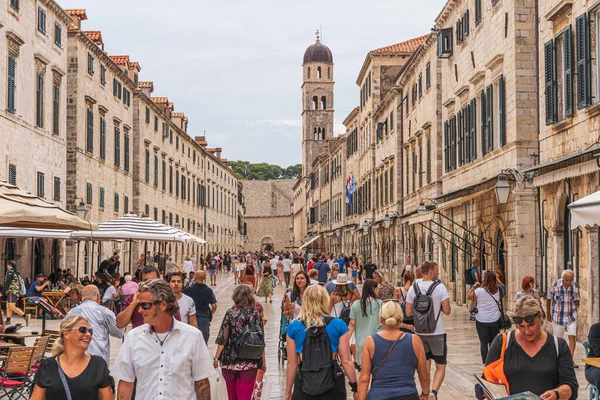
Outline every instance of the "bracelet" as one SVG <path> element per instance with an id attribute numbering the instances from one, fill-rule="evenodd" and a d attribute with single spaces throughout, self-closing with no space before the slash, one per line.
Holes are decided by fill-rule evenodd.
<path id="1" fill-rule="evenodd" d="M 556 398 L 558 400 L 560 399 L 560 395 L 558 390 L 557 389 L 553 389 L 554 394 L 555 392 Z"/>
<path id="2" fill-rule="evenodd" d="M 352 392 L 355 393 L 357 392 L 357 382 L 348 382 Z"/>
<path id="3" fill-rule="evenodd" d="M 421 395 L 422 396 L 429 396 L 430 392 L 426 393 L 425 394 L 422 390 Z"/>

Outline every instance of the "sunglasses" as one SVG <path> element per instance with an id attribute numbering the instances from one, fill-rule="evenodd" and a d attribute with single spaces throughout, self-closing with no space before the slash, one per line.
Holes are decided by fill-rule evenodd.
<path id="1" fill-rule="evenodd" d="M 79 326 L 81 327 L 77 328 L 77 331 L 81 333 L 81 334 L 85 334 L 89 332 L 90 335 L 93 335 L 93 331 L 92 328 L 88 328 L 84 326 Z"/>
<path id="2" fill-rule="evenodd" d="M 148 310 L 154 305 L 160 303 L 160 301 L 155 301 L 151 302 L 142 302 L 138 303 L 138 306 L 142 308 L 144 310 Z"/>
<path id="3" fill-rule="evenodd" d="M 539 313 L 538 313 L 531 315 L 527 315 L 523 317 L 517 316 L 513 316 L 512 318 L 515 324 L 519 325 L 520 324 L 524 321 L 529 324 L 531 324 L 534 322 L 535 318 L 535 317 L 539 315 Z"/>

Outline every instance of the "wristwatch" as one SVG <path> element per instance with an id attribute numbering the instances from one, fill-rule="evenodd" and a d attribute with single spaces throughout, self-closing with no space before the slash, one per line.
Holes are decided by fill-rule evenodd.
<path id="1" fill-rule="evenodd" d="M 432 392 L 424 393 L 422 390 L 421 395 L 422 396 L 430 396 L 428 395 Z"/>
<path id="2" fill-rule="evenodd" d="M 357 392 L 357 382 L 348 382 L 352 392 L 355 393 Z"/>
<path id="3" fill-rule="evenodd" d="M 556 389 L 554 389 L 553 392 L 554 392 L 556 396 L 556 400 L 559 400 L 560 399 L 560 395 L 558 390 Z"/>

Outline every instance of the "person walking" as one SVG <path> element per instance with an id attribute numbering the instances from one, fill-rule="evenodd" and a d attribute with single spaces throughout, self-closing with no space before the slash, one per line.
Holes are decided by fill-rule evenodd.
<path id="1" fill-rule="evenodd" d="M 358 400 L 394 399 L 401 400 L 425 400 L 429 398 L 430 386 L 430 377 L 428 373 L 426 357 L 422 341 L 417 335 L 404 332 L 399 329 L 402 323 L 403 316 L 400 305 L 394 301 L 389 301 L 382 305 L 380 320 L 383 327 L 381 331 L 366 338 L 362 351 L 361 370 L 358 382 Z M 419 396 L 415 383 L 415 371 L 418 375 L 421 391 Z"/>
<path id="2" fill-rule="evenodd" d="M 567 269 L 561 273 L 561 279 L 557 279 L 551 286 L 547 294 L 546 307 L 546 312 L 547 318 L 552 324 L 552 330 L 554 335 L 562 339 L 566 330 L 567 333 L 570 352 L 573 358 L 576 345 L 577 310 L 580 302 L 580 292 L 579 285 L 574 281 L 575 275 L 573 270 Z M 574 363 L 574 368 L 580 367 Z"/>
<path id="3" fill-rule="evenodd" d="M 265 297 L 265 303 L 272 303 L 273 287 L 273 279 L 274 274 L 271 265 L 269 261 L 265 261 L 263 268 L 263 278 L 257 293 L 257 295 L 261 297 Z"/>
<path id="4" fill-rule="evenodd" d="M 207 264 L 209 272 L 211 284 L 211 286 L 216 286 L 217 284 L 217 278 L 218 268 L 217 261 L 213 255 L 209 253 L 207 260 Z"/>
<path id="5" fill-rule="evenodd" d="M 251 400 L 258 370 L 266 371 L 266 367 L 264 347 L 264 331 L 262 318 L 255 308 L 255 299 L 251 288 L 245 284 L 236 287 L 233 293 L 234 306 L 227 310 L 224 317 L 216 340 L 217 348 L 213 363 L 214 369 L 220 366 L 227 385 L 228 396 L 229 400 Z M 261 336 L 263 345 L 262 350 L 250 351 L 244 347 L 248 332 Z"/>
<path id="6" fill-rule="evenodd" d="M 364 277 L 364 259 L 362 255 L 359 255 L 358 258 L 358 279 L 359 283 L 362 283 L 365 278 Z"/>
<path id="7" fill-rule="evenodd" d="M 195 315 L 198 329 L 202 332 L 203 339 L 207 344 L 210 336 L 210 326 L 213 316 L 217 309 L 217 301 L 213 291 L 210 287 L 205 284 L 206 280 L 206 272 L 202 270 L 197 270 L 194 276 L 195 283 L 184 290 L 184 294 L 191 298 L 195 305 L 196 311 Z"/>
<path id="8" fill-rule="evenodd" d="M 475 313 L 476 321 L 476 328 L 480 343 L 480 351 L 482 359 L 482 363 L 485 364 L 489 347 L 500 331 L 501 308 L 500 303 L 501 299 L 496 277 L 494 272 L 490 271 L 486 273 L 483 284 L 475 283 L 467 294 L 467 298 L 477 303 L 477 313 Z"/>
<path id="9" fill-rule="evenodd" d="M 377 266 L 372 262 L 372 258 L 368 257 L 367 259 L 367 263 L 364 267 L 365 279 L 373 279 L 373 274 L 376 269 L 377 271 Z"/>
<path id="10" fill-rule="evenodd" d="M 234 285 L 238 284 L 239 283 L 240 267 L 240 261 L 236 255 L 233 260 L 233 264 L 234 280 Z"/>
<path id="11" fill-rule="evenodd" d="M 443 321 L 440 317 L 442 312 L 446 315 L 450 315 L 451 311 L 450 301 L 447 289 L 439 280 L 439 268 L 437 264 L 431 261 L 425 261 L 420 267 L 420 272 L 422 275 L 422 281 L 416 279 L 414 284 L 408 291 L 406 303 L 406 312 L 408 316 L 414 315 L 414 323 L 415 331 L 422 340 L 425 350 L 427 360 L 434 360 L 436 367 L 431 391 L 437 400 L 439 390 L 444 380 L 447 361 L 447 337 Z M 430 326 L 428 331 L 422 324 L 423 319 L 429 320 L 420 310 L 414 307 L 414 302 L 417 295 L 428 301 L 433 307 L 433 315 L 435 319 L 435 326 Z M 430 367 L 430 363 L 428 363 L 428 370 Z"/>
<path id="12" fill-rule="evenodd" d="M 282 267 L 286 289 L 289 288 L 290 283 L 291 279 L 292 267 L 291 269 L 292 263 L 292 261 L 289 256 L 285 256 L 282 262 L 283 267 Z"/>
<path id="13" fill-rule="evenodd" d="M 297 256 L 293 259 L 293 263 L 291 266 L 291 273 L 294 278 L 298 272 L 305 271 L 305 269 L 300 260 Z"/>
<path id="14" fill-rule="evenodd" d="M 323 256 L 319 256 L 318 258 L 319 262 L 318 262 L 314 265 L 312 269 L 318 271 L 318 280 L 320 285 L 324 285 L 327 283 L 329 275 L 331 268 L 326 262 L 324 262 Z"/>
<path id="15" fill-rule="evenodd" d="M 181 322 L 186 323 L 198 329 L 198 325 L 196 317 L 196 307 L 192 298 L 182 292 L 183 288 L 183 273 L 179 272 L 175 272 L 167 276 L 167 280 L 175 295 L 179 308 Z"/>
<path id="16" fill-rule="evenodd" d="M 123 338 L 124 334 L 124 330 L 117 327 L 116 318 L 115 314 L 105 306 L 100 305 L 100 294 L 98 288 L 94 285 L 87 285 L 81 291 L 82 302 L 78 306 L 73 308 L 66 314 L 66 318 L 73 316 L 79 316 L 87 320 L 94 333 L 86 352 L 91 355 L 102 357 L 108 366 L 110 362 L 110 336 L 117 338 Z"/>
<path id="17" fill-rule="evenodd" d="M 42 360 L 35 374 L 33 392 L 30 399 L 35 400 L 50 399 L 54 400 L 91 399 L 110 400 L 114 399 L 111 389 L 112 381 L 107 363 L 102 357 L 86 353 L 93 339 L 94 330 L 86 319 L 77 315 L 71 315 L 63 320 L 60 326 L 60 335 L 52 347 L 52 357 Z"/>
<path id="18" fill-rule="evenodd" d="M 304 293 L 302 308 L 299 316 L 287 326 L 286 336 L 287 365 L 286 372 L 285 400 L 347 400 L 344 373 L 352 390 L 354 400 L 357 400 L 357 379 L 349 348 L 349 339 L 351 335 L 345 323 L 340 318 L 333 318 L 329 316 L 329 296 L 325 288 L 319 285 L 313 285 L 308 287 Z M 314 354 L 321 354 L 321 357 L 315 357 Z M 337 360 L 341 361 L 341 369 Z M 331 366 L 333 362 L 333 372 Z"/>
<path id="19" fill-rule="evenodd" d="M 299 316 L 302 304 L 302 299 L 304 292 L 309 285 L 309 276 L 303 271 L 299 271 L 294 277 L 293 289 L 287 291 L 284 297 L 284 301 L 283 314 L 289 322 Z"/>
<path id="20" fill-rule="evenodd" d="M 7 327 L 11 323 L 11 319 L 13 312 L 25 318 L 26 326 L 29 325 L 30 314 L 25 315 L 24 311 L 18 308 L 16 304 L 20 295 L 20 273 L 17 268 L 17 263 L 13 260 L 9 260 L 7 264 L 7 271 L 4 283 L 4 293 L 6 300 L 6 319 L 5 323 Z"/>
<path id="21" fill-rule="evenodd" d="M 386 281 L 384 276 L 381 271 L 378 270 L 373 272 L 373 279 L 378 283 L 379 295 L 379 299 L 384 300 L 397 299 L 396 287 L 392 284 Z"/>
<path id="22" fill-rule="evenodd" d="M 339 272 L 342 273 L 346 273 L 346 264 L 343 253 L 340 252 L 337 257 L 338 258 L 333 259 L 332 265 L 333 263 L 337 263 L 339 267 Z"/>
<path id="23" fill-rule="evenodd" d="M 403 275 L 403 286 L 399 287 L 397 291 L 399 296 L 397 296 L 400 301 L 400 305 L 402 309 L 403 315 L 403 326 L 400 328 L 405 332 L 414 332 L 414 323 L 413 316 L 407 316 L 406 311 L 406 300 L 408 292 L 413 284 L 415 280 L 415 276 L 414 272 L 409 268 Z"/>
<path id="24" fill-rule="evenodd" d="M 255 267 L 253 261 L 251 257 L 247 257 L 246 260 L 247 260 L 246 264 L 244 268 L 241 272 L 242 276 L 241 280 L 243 281 L 241 282 L 246 282 L 250 283 L 254 286 L 256 283 L 256 276 Z"/>
<path id="25" fill-rule="evenodd" d="M 176 320 L 174 316 L 178 309 L 176 298 L 168 283 L 157 278 L 140 283 L 138 290 L 139 307 L 145 323 L 129 332 L 111 369 L 112 376 L 119 381 L 117 399 L 131 400 L 135 381 L 137 381 L 135 398 L 145 399 L 168 398 L 182 400 L 192 400 L 210 398 L 209 377 L 213 372 L 208 349 L 200 331 L 189 325 Z"/>
<path id="26" fill-rule="evenodd" d="M 350 322 L 350 310 L 352 305 L 356 299 L 353 292 L 349 286 L 349 281 L 346 274 L 338 274 L 337 278 L 334 282 L 335 286 L 335 290 L 330 295 L 330 314 L 343 320 L 348 326 Z"/>
<path id="27" fill-rule="evenodd" d="M 184 276 L 188 276 L 190 272 L 194 272 L 195 270 L 194 266 L 189 256 L 186 256 L 183 265 L 183 270 Z"/>
<path id="28" fill-rule="evenodd" d="M 481 284 L 482 280 L 480 274 L 480 263 L 477 258 L 473 258 L 471 267 L 465 270 L 465 283 L 469 286 L 469 290 L 473 289 L 473 286 L 477 283 Z M 472 300 L 467 304 L 470 314 L 470 320 L 475 322 L 476 316 L 474 311 L 477 306 L 476 300 Z"/>
<path id="29" fill-rule="evenodd" d="M 366 279 L 364 282 L 361 300 L 353 303 L 350 312 L 350 322 L 349 326 L 350 332 L 350 336 L 354 334 L 356 345 L 356 351 L 357 367 L 360 367 L 361 358 L 363 345 L 366 338 L 382 329 L 380 321 L 380 314 L 383 303 L 378 297 L 378 283 L 372 279 Z"/>

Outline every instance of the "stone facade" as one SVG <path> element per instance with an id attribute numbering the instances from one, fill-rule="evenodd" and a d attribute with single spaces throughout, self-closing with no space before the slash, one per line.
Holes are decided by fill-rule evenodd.
<path id="1" fill-rule="evenodd" d="M 0 13 L 0 48 L 4 49 L 0 54 L 0 74 L 3 84 L 0 94 L 0 179 L 13 183 L 23 189 L 64 207 L 66 203 L 67 174 L 64 166 L 67 148 L 66 114 L 67 110 L 67 27 L 74 21 L 54 0 L 35 1 L 5 2 Z M 19 263 L 25 277 L 35 273 L 48 270 L 51 265 L 57 265 L 64 256 L 64 247 L 60 243 L 42 239 L 35 242 L 34 250 L 30 239 L 10 239 L 0 238 L 1 266 L 0 273 L 4 274 L 4 269 L 7 260 L 14 257 Z"/>
<path id="2" fill-rule="evenodd" d="M 289 250 L 292 245 L 291 239 L 292 203 L 293 187 L 297 181 L 294 180 L 271 180 L 267 181 L 243 181 L 244 187 L 243 191 L 245 196 L 247 232 L 248 240 L 243 249 L 250 251 L 263 250 L 271 251 L 276 250 Z"/>

